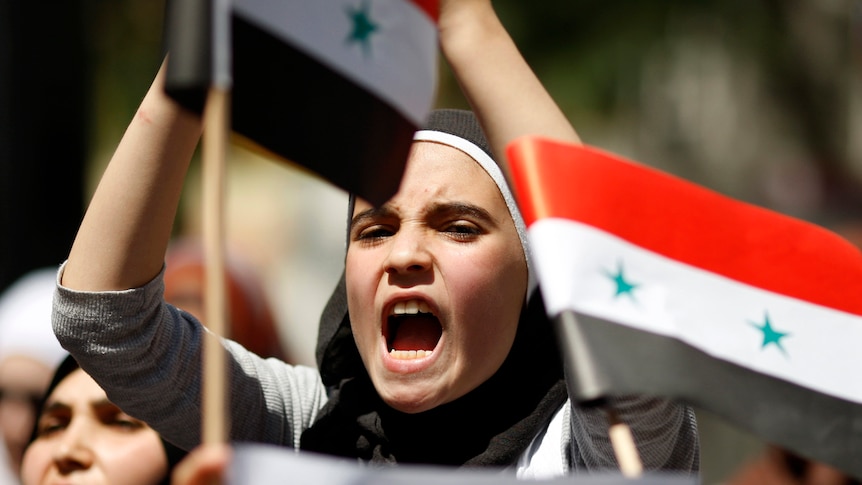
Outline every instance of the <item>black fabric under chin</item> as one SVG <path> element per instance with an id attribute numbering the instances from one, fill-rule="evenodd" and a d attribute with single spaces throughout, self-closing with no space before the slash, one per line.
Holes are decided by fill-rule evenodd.
<path id="1" fill-rule="evenodd" d="M 532 305 L 522 318 L 513 348 L 500 370 L 482 385 L 462 398 L 423 413 L 409 414 L 398 412 L 381 401 L 366 373 L 343 380 L 335 389 L 317 421 L 301 437 L 301 449 L 361 459 L 366 462 L 384 464 L 409 463 L 427 463 L 462 466 L 507 466 L 514 463 L 567 397 L 561 367 L 551 329 L 537 295 L 538 305 Z"/>
<path id="2" fill-rule="evenodd" d="M 371 386 L 358 377 L 340 387 L 336 405 L 323 411 L 325 416 L 302 435 L 301 446 L 303 450 L 312 451 L 359 459 L 366 462 L 383 465 L 400 463 L 431 464 L 458 466 L 494 466 L 503 467 L 513 464 L 528 446 L 535 435 L 550 419 L 566 398 L 565 384 L 561 379 L 536 401 L 516 399 L 523 394 L 513 385 L 506 386 L 508 399 L 489 406 L 486 399 L 502 390 L 486 388 L 464 399 L 418 414 L 407 414 L 396 411 L 382 403 L 374 392 L 367 393 Z"/>
<path id="3" fill-rule="evenodd" d="M 318 341 L 316 351 L 316 357 L 320 374 L 323 382 L 327 386 L 335 386 L 343 379 L 354 376 L 358 370 L 364 367 L 354 341 L 348 317 L 345 276 L 343 270 L 340 278 L 325 307 L 322 314 L 318 331 Z"/>

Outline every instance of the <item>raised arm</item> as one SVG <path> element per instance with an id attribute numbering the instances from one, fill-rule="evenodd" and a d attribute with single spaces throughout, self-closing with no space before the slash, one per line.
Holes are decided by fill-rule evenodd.
<path id="1" fill-rule="evenodd" d="M 490 0 L 441 0 L 439 24 L 441 48 L 459 82 L 461 88 L 479 119 L 498 161 L 505 162 L 505 147 L 514 139 L 529 135 L 537 135 L 572 143 L 581 143 L 577 133 L 523 58 L 494 11 Z M 696 471 L 698 467 L 699 448 L 693 411 L 689 408 L 664 399 L 652 399 L 645 397 L 615 398 L 612 403 L 623 420 L 631 426 L 647 469 L 665 469 Z M 576 462 L 573 467 L 593 470 L 614 468 L 616 461 L 607 432 L 608 423 L 602 410 L 572 406 L 570 426 L 573 443 L 571 450 Z"/>
<path id="2" fill-rule="evenodd" d="M 514 139 L 526 135 L 540 135 L 570 142 L 581 142 L 575 130 L 523 58 L 494 11 L 490 0 L 441 0 L 439 24 L 441 48 L 472 108 L 482 124 L 496 157 L 505 161 L 505 146 Z"/>
<path id="3" fill-rule="evenodd" d="M 73 244 L 63 275 L 62 284 L 68 288 L 91 291 L 127 289 L 142 286 L 158 274 L 162 267 L 181 193 L 184 178 L 201 134 L 202 124 L 198 117 L 182 109 L 164 94 L 165 62 L 161 68 L 125 133 L 106 170 L 91 201 Z"/>

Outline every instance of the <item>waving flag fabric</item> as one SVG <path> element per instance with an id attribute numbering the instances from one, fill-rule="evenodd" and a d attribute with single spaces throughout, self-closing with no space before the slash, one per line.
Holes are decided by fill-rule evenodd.
<path id="1" fill-rule="evenodd" d="M 434 101 L 437 76 L 436 0 L 317 0 L 311 1 L 235 0 L 228 2 L 230 58 L 232 83 L 232 129 L 276 157 L 303 165 L 337 185 L 377 203 L 385 202 L 397 189 L 415 129 L 422 124 Z M 211 42 L 218 20 L 218 0 L 171 0 L 167 7 L 168 93 L 184 105 L 198 112 L 202 111 L 204 95 L 213 78 L 213 58 L 219 58 Z"/>
<path id="2" fill-rule="evenodd" d="M 829 463 L 858 477 L 862 475 L 862 361 L 862 255 L 857 247 L 823 228 L 717 194 L 699 186 L 596 149 L 527 137 L 511 144 L 508 153 L 518 200 L 526 219 L 545 302 L 551 317 L 573 311 L 582 325 L 585 345 L 589 348 L 606 394 L 637 392 L 679 398 L 712 411 L 758 436 L 809 458 Z"/>

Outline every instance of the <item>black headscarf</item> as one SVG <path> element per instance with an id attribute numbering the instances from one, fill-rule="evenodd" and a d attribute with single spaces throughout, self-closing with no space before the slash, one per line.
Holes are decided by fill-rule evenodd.
<path id="1" fill-rule="evenodd" d="M 58 367 L 52 379 L 39 404 L 36 421 L 29 441 L 28 446 L 34 442 L 38 436 L 39 419 L 49 398 L 56 387 L 69 375 L 80 367 L 75 359 L 70 354 L 61 363 Z M 160 440 L 166 456 L 168 466 L 166 475 L 159 484 L 164 485 L 170 485 L 171 472 L 176 465 L 184 458 L 187 452 L 175 446 L 160 436 Z"/>
<path id="2" fill-rule="evenodd" d="M 514 464 L 540 430 L 544 428 L 567 397 L 557 345 L 539 293 L 531 277 L 526 304 L 522 310 L 513 347 L 498 371 L 480 386 L 459 399 L 425 412 L 414 414 L 402 413 L 386 405 L 378 395 L 363 365 L 352 334 L 348 312 L 345 278 L 343 273 L 323 312 L 320 323 L 317 350 L 317 361 L 324 383 L 331 388 L 330 399 L 315 423 L 302 434 L 301 449 L 361 459 L 373 463 L 419 463 L 474 466 L 508 466 Z M 478 121 L 471 112 L 460 110 L 439 110 L 432 113 L 425 127 L 415 135 L 415 139 L 447 144 L 465 152 L 486 170 L 500 189 L 516 225 L 529 267 L 530 257 L 524 224 L 499 168 L 495 163 Z"/>

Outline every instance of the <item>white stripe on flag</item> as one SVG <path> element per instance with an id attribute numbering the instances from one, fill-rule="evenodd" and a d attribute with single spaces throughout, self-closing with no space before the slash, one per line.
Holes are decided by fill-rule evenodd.
<path id="1" fill-rule="evenodd" d="M 862 381 L 856 377 L 856 370 L 862 368 L 862 352 L 857 351 L 862 338 L 862 317 L 760 289 L 674 260 L 642 248 L 596 228 L 572 220 L 548 218 L 535 222 L 529 229 L 539 279 L 548 312 L 553 316 L 566 309 L 680 340 L 712 356 L 837 397 L 862 403 Z"/>
<path id="2" fill-rule="evenodd" d="M 412 2 L 404 0 L 312 0 L 300 1 L 234 0 L 234 12 L 272 35 L 285 41 L 379 97 L 418 126 L 422 124 L 433 104 L 437 75 L 437 32 L 433 21 Z M 349 13 L 366 10 L 369 19 L 377 28 L 367 36 L 366 42 L 350 42 L 350 35 L 355 27 Z"/>

